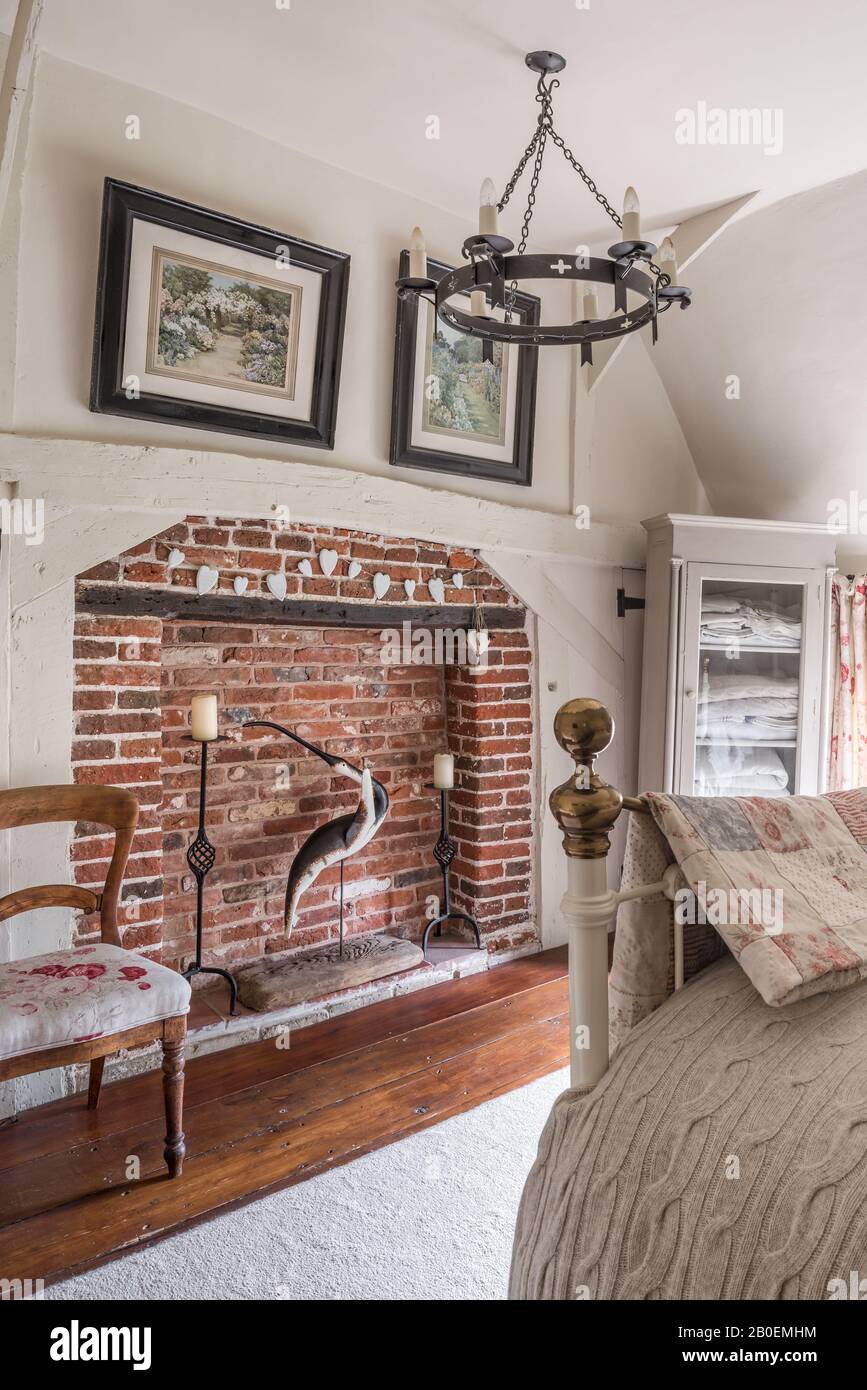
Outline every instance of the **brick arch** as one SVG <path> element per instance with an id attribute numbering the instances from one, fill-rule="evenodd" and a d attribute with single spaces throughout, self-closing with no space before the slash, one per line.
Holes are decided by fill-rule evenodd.
<path id="1" fill-rule="evenodd" d="M 446 582 L 445 603 L 466 605 L 474 590 L 486 608 L 515 609 L 518 601 L 473 555 L 432 543 L 343 529 L 213 517 L 191 517 L 78 578 L 74 649 L 75 670 L 73 776 L 77 782 L 109 782 L 134 788 L 143 807 L 123 897 L 125 943 L 179 967 L 192 953 L 194 897 L 184 856 L 197 816 L 198 748 L 185 739 L 192 694 L 214 689 L 221 706 L 221 727 L 237 729 L 248 716 L 274 719 L 356 762 L 364 758 L 390 791 L 390 817 L 362 856 L 347 863 L 347 930 L 388 930 L 417 939 L 424 925 L 426 900 L 440 888 L 431 849 L 438 830 L 438 800 L 429 787 L 434 752 L 447 745 L 455 754 L 459 786 L 452 796 L 452 827 L 459 849 L 451 877 L 455 905 L 477 917 L 488 949 L 498 953 L 533 941 L 531 648 L 525 627 L 492 631 L 487 670 L 472 672 L 458 665 L 384 664 L 381 631 L 326 621 L 314 627 L 244 617 L 243 603 L 232 621 L 157 613 L 159 596 L 191 593 L 201 564 L 220 571 L 216 595 L 231 595 L 234 576 L 246 575 L 250 611 L 261 615 L 269 575 L 285 574 L 288 596 L 351 605 L 370 603 L 372 572 L 387 573 L 410 621 L 414 605 L 431 601 L 429 579 L 462 571 L 463 589 Z M 283 892 L 290 859 L 315 825 L 356 803 L 356 791 L 287 741 L 246 732 L 242 742 L 221 743 L 211 749 L 208 826 L 219 856 L 206 888 L 206 951 L 214 962 L 236 964 L 272 951 L 329 940 L 336 932 L 336 872 L 322 876 L 305 899 L 296 933 L 288 943 L 282 931 Z M 103 875 L 108 841 L 93 827 L 79 827 L 73 846 L 76 882 L 89 885 Z M 320 573 L 316 556 L 325 548 L 337 551 L 338 567 L 330 578 Z M 350 558 L 362 562 L 363 572 L 352 580 L 346 574 Z M 172 548 L 185 554 L 180 567 L 167 566 Z M 412 604 L 407 601 L 403 580 L 416 581 Z M 297 566 L 306 557 L 314 573 L 305 578 Z M 110 613 L 93 597 L 113 595 Z"/>

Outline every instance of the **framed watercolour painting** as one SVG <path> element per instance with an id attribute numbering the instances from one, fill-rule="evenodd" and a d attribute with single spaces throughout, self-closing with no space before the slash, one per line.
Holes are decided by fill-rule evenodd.
<path id="1" fill-rule="evenodd" d="M 245 435 L 263 435 L 315 447 L 333 448 L 349 271 L 349 256 L 109 178 L 105 182 L 90 405 L 92 410 Z"/>
<path id="2" fill-rule="evenodd" d="M 479 338 L 460 332 L 436 317 L 433 305 L 413 294 L 398 299 L 390 460 L 394 465 L 480 477 L 529 486 L 531 481 L 538 348 L 499 343 L 485 344 Z M 534 296 L 515 293 L 513 317 L 526 324 L 539 323 L 540 301 Z M 428 259 L 428 273 L 435 279 L 453 268 Z M 404 250 L 400 262 L 400 276 L 408 275 L 410 255 Z"/>

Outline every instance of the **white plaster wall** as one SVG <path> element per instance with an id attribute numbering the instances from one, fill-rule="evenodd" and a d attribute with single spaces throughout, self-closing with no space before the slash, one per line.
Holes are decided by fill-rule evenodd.
<path id="1" fill-rule="evenodd" d="M 39 58 L 30 124 L 20 252 L 18 357 L 14 427 L 20 433 L 206 448 L 226 448 L 226 435 L 88 413 L 87 406 L 103 178 L 119 178 L 351 253 L 352 262 L 335 449 L 331 453 L 232 437 L 231 450 L 267 458 L 303 457 L 406 478 L 458 492 L 506 500 L 512 505 L 568 510 L 570 354 L 551 350 L 540 355 L 534 482 L 531 489 L 390 468 L 388 459 L 398 256 L 416 222 L 423 227 L 431 256 L 453 261 L 472 224 L 401 193 L 308 158 L 204 112 L 43 54 Z M 125 119 L 132 113 L 140 118 L 141 140 L 125 139 Z M 554 285 L 553 292 L 567 310 L 568 294 Z"/>
<path id="2" fill-rule="evenodd" d="M 711 510 L 678 419 L 671 405 L 653 359 L 656 348 L 646 347 L 643 335 L 635 334 L 625 343 L 620 353 L 590 394 L 583 390 L 583 378 L 577 383 L 575 420 L 576 440 L 576 502 L 589 504 L 593 518 L 602 522 L 642 519 L 668 511 L 705 514 Z M 673 323 L 670 312 L 660 331 L 677 341 L 684 316 L 678 311 Z"/>
<path id="3" fill-rule="evenodd" d="M 74 602 L 73 585 L 72 580 L 17 610 L 11 620 L 9 691 L 11 716 L 8 756 L 9 786 L 24 786 L 70 781 L 72 714 L 72 633 Z M 31 884 L 69 881 L 70 826 L 63 824 L 22 828 L 8 835 L 8 882 L 11 889 Z M 18 959 L 71 945 L 73 919 L 66 909 L 23 914 L 4 924 L 1 959 Z M 0 1116 L 63 1095 L 66 1073 L 47 1071 L 20 1078 L 0 1088 Z M 24 543 L 16 539 L 12 545 L 13 552 Z"/>
<path id="4" fill-rule="evenodd" d="M 620 714 L 637 706 L 638 665 L 613 605 L 623 563 L 641 563 L 633 532 L 640 517 L 662 509 L 693 510 L 703 503 L 678 424 L 644 349 L 631 343 L 591 397 L 587 396 L 571 350 L 541 352 L 534 483 L 531 490 L 392 469 L 387 464 L 397 255 L 415 221 L 423 223 L 431 253 L 447 260 L 471 228 L 451 215 L 302 156 L 194 109 L 43 55 L 39 61 L 27 138 L 17 279 L 7 281 L 18 323 L 4 326 L 15 351 L 14 401 L 8 401 L 15 432 L 56 440 L 42 448 L 1 440 L 4 475 L 27 495 L 27 481 L 50 499 L 48 538 L 40 552 L 17 545 L 12 586 L 9 780 L 17 785 L 70 779 L 72 575 L 160 530 L 169 516 L 214 507 L 219 513 L 262 514 L 284 500 L 298 519 L 323 519 L 332 495 L 336 522 L 399 534 L 437 535 L 446 513 L 462 544 L 476 547 L 538 616 L 537 706 L 539 733 L 536 748 L 540 919 L 545 945 L 563 939 L 558 902 L 565 883 L 565 861 L 546 795 L 569 771 L 569 761 L 553 741 L 552 718 L 559 704 L 574 695 L 596 695 Z M 102 180 L 107 173 L 350 251 L 353 259 L 336 447 L 332 454 L 90 414 L 87 405 Z M 68 877 L 66 829 L 15 837 L 9 867 L 10 886 Z M 52 913 L 21 922 L 9 947 L 15 957 L 66 944 L 69 914 Z M 64 1080 L 57 1072 L 16 1082 L 17 1109 L 61 1093 Z M 601 762 L 613 784 L 630 788 L 632 733 Z M 586 540 L 570 523 L 574 502 L 588 500 L 598 529 Z M 568 294 L 546 285 L 546 318 L 568 317 Z M 124 119 L 134 113 L 141 119 L 142 141 L 124 139 Z"/>
<path id="5" fill-rule="evenodd" d="M 824 523 L 833 498 L 867 497 L 864 441 L 867 430 L 867 295 L 859 278 L 867 204 L 867 170 L 787 199 L 736 222 L 689 267 L 686 277 L 696 293 L 692 310 L 677 317 L 677 333 L 663 333 L 656 354 L 661 374 L 676 408 L 715 512 L 719 514 Z M 841 541 L 840 554 L 863 552 L 865 537 L 855 534 Z"/>

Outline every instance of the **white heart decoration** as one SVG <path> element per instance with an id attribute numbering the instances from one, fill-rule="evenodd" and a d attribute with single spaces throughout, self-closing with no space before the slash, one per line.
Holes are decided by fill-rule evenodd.
<path id="1" fill-rule="evenodd" d="M 373 587 L 374 593 L 377 599 L 381 599 L 389 590 L 391 583 L 390 576 L 382 572 L 376 572 L 373 577 Z"/>
<path id="2" fill-rule="evenodd" d="M 318 555 L 320 567 L 323 574 L 329 576 L 333 573 L 338 561 L 338 556 L 336 550 L 324 549 Z"/>
<path id="3" fill-rule="evenodd" d="M 266 581 L 268 588 L 274 597 L 281 601 L 285 598 L 287 590 L 287 582 L 285 573 L 283 571 L 273 574 L 268 574 Z"/>
<path id="4" fill-rule="evenodd" d="M 444 601 L 444 583 L 442 579 L 437 576 L 429 580 L 428 585 L 429 591 L 434 601 L 440 606 Z"/>
<path id="5" fill-rule="evenodd" d="M 197 570 L 196 581 L 196 586 L 197 592 L 200 596 L 208 593 L 216 587 L 219 577 L 219 572 L 206 566 L 202 566 Z"/>
<path id="6" fill-rule="evenodd" d="M 355 579 L 362 569 L 361 563 L 356 560 L 351 560 L 348 566 L 347 574 L 350 579 Z"/>
<path id="7" fill-rule="evenodd" d="M 452 579 L 454 586 L 460 589 L 463 588 L 464 582 L 463 572 L 454 572 L 452 575 Z"/>
<path id="8" fill-rule="evenodd" d="M 169 571 L 178 568 L 184 561 L 186 557 L 184 552 L 176 548 L 171 548 L 167 562 L 167 567 Z"/>
<path id="9" fill-rule="evenodd" d="M 246 591 L 249 583 L 248 577 L 244 576 L 236 576 L 233 581 L 233 586 L 235 594 L 239 596 L 243 595 Z"/>
<path id="10" fill-rule="evenodd" d="M 307 577 L 312 577 L 312 573 L 313 573 L 310 561 L 305 558 L 299 562 L 298 569 L 301 574 Z"/>
<path id="11" fill-rule="evenodd" d="M 408 598 L 412 600 L 416 586 L 416 581 L 412 579 L 404 579 L 404 588 Z"/>

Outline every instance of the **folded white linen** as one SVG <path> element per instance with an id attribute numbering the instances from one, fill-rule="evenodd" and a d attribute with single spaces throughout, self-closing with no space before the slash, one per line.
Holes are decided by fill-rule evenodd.
<path id="1" fill-rule="evenodd" d="M 801 617 L 799 607 L 789 609 L 773 604 L 757 605 L 749 599 L 731 594 L 721 595 L 705 594 L 702 601 L 701 624 L 701 640 L 704 645 L 724 645 L 733 638 L 746 646 L 770 644 L 796 648 L 801 640 Z"/>
<path id="2" fill-rule="evenodd" d="M 780 723 L 781 727 L 790 727 L 797 724 L 799 704 L 798 699 L 771 696 L 765 697 L 747 697 L 740 699 L 720 700 L 708 703 L 702 699 L 699 704 L 700 711 L 705 711 L 707 720 L 725 718 L 745 719 L 751 717 Z"/>
<path id="3" fill-rule="evenodd" d="M 788 773 L 778 753 L 772 749 L 749 747 L 723 747 L 719 748 L 699 749 L 696 764 L 696 780 L 732 788 L 731 794 L 737 794 L 737 787 L 747 786 L 753 789 L 771 790 L 788 786 Z"/>
<path id="4" fill-rule="evenodd" d="M 704 684 L 701 693 L 702 700 L 711 703 L 727 700 L 778 698 L 796 699 L 798 691 L 798 677 L 758 673 L 734 672 L 710 675 Z"/>
<path id="5" fill-rule="evenodd" d="M 738 784 L 703 781 L 697 778 L 693 795 L 705 797 L 734 797 L 757 796 L 767 799 L 774 799 L 787 797 L 792 794 L 788 788 L 783 788 L 773 785 L 763 785 L 759 782 Z"/>
<path id="6" fill-rule="evenodd" d="M 710 717 L 698 727 L 698 737 L 741 742 L 783 740 L 796 740 L 798 727 L 797 718 L 782 720 L 751 718 L 726 717 L 720 718 Z"/>

